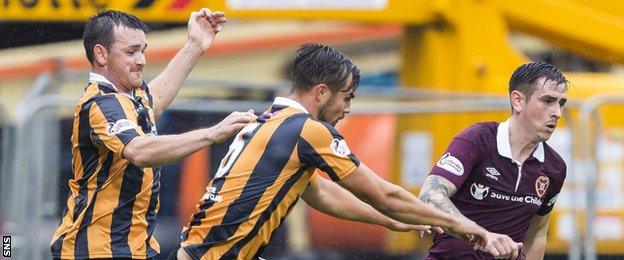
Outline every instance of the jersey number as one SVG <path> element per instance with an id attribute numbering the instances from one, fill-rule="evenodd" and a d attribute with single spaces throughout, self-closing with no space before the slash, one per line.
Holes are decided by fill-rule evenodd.
<path id="1" fill-rule="evenodd" d="M 255 130 L 259 125 L 259 123 L 253 123 L 246 126 L 239 132 L 234 140 L 230 146 L 228 152 L 221 162 L 216 174 L 214 178 L 219 178 L 224 176 L 228 172 L 243 149 L 245 140 L 243 138 L 244 134 L 249 134 Z"/>

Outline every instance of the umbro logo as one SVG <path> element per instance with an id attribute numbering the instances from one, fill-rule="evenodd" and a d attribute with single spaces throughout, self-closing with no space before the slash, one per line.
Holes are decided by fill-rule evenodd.
<path id="1" fill-rule="evenodd" d="M 486 172 L 487 170 L 486 176 L 497 181 L 498 181 L 498 176 L 502 175 L 493 167 L 486 167 Z"/>

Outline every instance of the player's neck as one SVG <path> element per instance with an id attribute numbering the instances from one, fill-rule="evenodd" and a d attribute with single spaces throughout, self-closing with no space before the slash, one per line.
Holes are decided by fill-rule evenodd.
<path id="1" fill-rule="evenodd" d="M 125 88 L 122 84 L 119 84 L 112 80 L 113 77 L 111 77 L 106 69 L 94 67 L 92 70 L 93 72 L 102 76 L 108 80 L 108 81 L 114 85 L 116 91 L 123 94 L 132 95 L 132 93 L 133 89 L 129 89 Z"/>
<path id="2" fill-rule="evenodd" d="M 526 132 L 526 128 L 521 127 L 522 124 L 512 117 L 509 123 L 509 138 L 511 151 L 513 158 L 521 163 L 523 163 L 526 159 L 530 157 L 539 143 L 537 140 L 536 142 L 530 132 Z"/>
<path id="3" fill-rule="evenodd" d="M 316 105 L 315 107 L 314 97 L 307 95 L 298 94 L 296 92 L 289 95 L 288 98 L 292 100 L 296 101 L 302 105 L 310 114 L 313 118 L 317 119 L 319 114 L 319 109 Z"/>

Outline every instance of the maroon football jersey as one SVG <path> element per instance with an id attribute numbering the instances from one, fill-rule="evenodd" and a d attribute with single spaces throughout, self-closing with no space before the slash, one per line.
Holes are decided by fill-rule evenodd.
<path id="1" fill-rule="evenodd" d="M 552 209 L 563 184 L 566 174 L 566 165 L 563 159 L 545 142 L 540 143 L 530 157 L 521 164 L 512 158 L 509 137 L 509 120 L 499 124 L 495 122 L 478 123 L 468 128 L 454 138 L 444 154 L 433 168 L 430 174 L 441 176 L 450 181 L 458 188 L 450 199 L 463 215 L 472 220 L 489 231 L 507 235 L 517 242 L 523 242 L 532 218 L 536 215 L 547 215 Z M 428 259 L 492 259 L 491 255 L 473 250 L 472 246 L 447 234 L 436 235 L 430 249 Z"/>

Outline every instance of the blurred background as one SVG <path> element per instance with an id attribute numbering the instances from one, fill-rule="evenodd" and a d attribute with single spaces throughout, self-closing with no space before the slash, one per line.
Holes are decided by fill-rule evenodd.
<path id="1" fill-rule="evenodd" d="M 0 7 L 0 234 L 12 236 L 12 257 L 18 259 L 50 259 L 49 242 L 57 226 L 68 195 L 68 180 L 72 177 L 70 144 L 73 106 L 87 85 L 89 67 L 80 38 L 84 21 L 100 9 L 114 9 L 133 13 L 149 24 L 146 81 L 156 76 L 186 40 L 186 22 L 191 11 L 204 7 L 226 11 L 229 20 L 214 43 L 194 69 L 177 98 L 157 124 L 160 134 L 179 133 L 216 123 L 233 110 L 264 111 L 275 96 L 287 94 L 290 59 L 299 45 L 308 42 L 321 42 L 339 48 L 362 69 L 362 80 L 350 115 L 338 125 L 356 155 L 383 177 L 417 194 L 429 170 L 454 135 L 466 127 L 480 121 L 503 121 L 509 116 L 510 108 L 507 99 L 507 82 L 515 67 L 532 60 L 547 61 L 561 69 L 572 83 L 563 121 L 549 142 L 568 163 L 568 175 L 552 216 L 549 228 L 546 259 L 624 259 L 624 64 L 624 2 L 604 0 L 530 0 L 518 1 L 496 0 L 215 0 L 133 0 L 129 1 L 77 0 L 3 0 Z M 422 259 L 431 239 L 419 239 L 416 233 L 395 233 L 379 227 L 338 220 L 310 209 L 302 201 L 294 210 L 275 236 L 265 256 L 269 259 Z M 228 147 L 228 142 L 199 151 L 181 162 L 163 168 L 160 211 L 155 235 L 161 245 L 161 258 L 165 258 L 176 246 L 182 225 L 187 221 Z"/>

